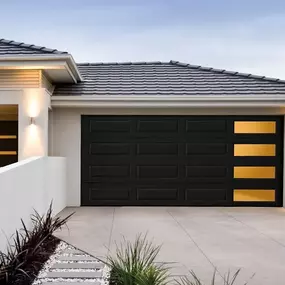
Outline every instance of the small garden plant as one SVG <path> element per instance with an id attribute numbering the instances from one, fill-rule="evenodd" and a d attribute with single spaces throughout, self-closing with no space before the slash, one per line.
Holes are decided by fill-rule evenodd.
<path id="1" fill-rule="evenodd" d="M 25 223 L 21 219 L 22 228 L 16 231 L 11 244 L 10 242 L 5 253 L 0 251 L 0 284 L 3 285 L 20 285 L 24 284 L 27 285 L 31 284 L 44 264 L 52 253 L 53 253 L 59 241 L 53 234 L 57 230 L 64 226 L 72 214 L 64 218 L 56 217 L 55 219 L 52 214 L 52 203 L 45 215 L 40 215 L 36 210 L 31 217 L 32 225 L 31 229 L 28 228 Z"/>
<path id="2" fill-rule="evenodd" d="M 120 245 L 116 245 L 116 250 L 114 255 L 109 255 L 105 263 L 108 265 L 111 271 L 110 276 L 110 285 L 162 285 L 173 284 L 174 281 L 178 285 L 207 285 L 201 281 L 193 271 L 190 271 L 190 276 L 181 277 L 180 279 L 174 280 L 170 278 L 170 268 L 165 266 L 165 264 L 158 265 L 155 260 L 159 253 L 162 246 L 157 246 L 147 240 L 147 235 L 138 235 L 133 243 L 124 239 Z M 229 272 L 223 279 L 222 284 L 216 282 L 216 271 L 215 271 L 210 285 L 232 285 L 236 284 L 237 278 L 241 270 L 237 270 L 232 276 Z M 246 285 L 247 283 L 242 284 Z"/>
<path id="3" fill-rule="evenodd" d="M 111 268 L 110 284 L 114 285 L 164 285 L 168 283 L 169 272 L 167 266 L 155 264 L 155 260 L 160 250 L 160 246 L 156 246 L 151 242 L 148 241 L 146 236 L 138 235 L 133 243 L 124 239 L 124 240 L 121 244 L 116 246 L 116 252 L 114 256 L 108 256 L 106 264 Z"/>

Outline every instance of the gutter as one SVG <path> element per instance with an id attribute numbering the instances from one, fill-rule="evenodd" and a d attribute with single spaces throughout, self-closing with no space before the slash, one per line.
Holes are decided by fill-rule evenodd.
<path id="1" fill-rule="evenodd" d="M 49 61 L 61 60 L 66 61 L 70 69 L 75 77 L 78 81 L 83 81 L 83 77 L 81 75 L 73 57 L 69 54 L 51 54 L 53 55 L 47 54 L 49 55 L 35 55 L 29 56 L 25 55 L 9 56 L 5 55 L 4 57 L 0 56 L 0 62 L 8 62 L 35 61 Z"/>
<path id="2" fill-rule="evenodd" d="M 131 95 L 127 96 L 106 95 L 102 96 L 90 95 L 92 96 L 69 96 L 51 96 L 51 107 L 95 107 L 108 108 L 112 107 L 121 108 L 127 107 L 140 108 L 138 107 L 147 108 L 154 108 L 158 107 L 169 108 L 202 107 L 285 107 L 285 95 L 245 95 L 239 96 L 235 95 L 215 96 L 216 95 L 200 96 L 196 95 L 192 96 L 162 96 L 158 95 L 150 96 L 139 95 L 135 96 Z"/>

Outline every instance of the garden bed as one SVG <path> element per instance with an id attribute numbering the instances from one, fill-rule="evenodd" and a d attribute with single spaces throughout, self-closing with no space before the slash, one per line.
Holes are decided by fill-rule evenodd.
<path id="1" fill-rule="evenodd" d="M 23 263 L 21 267 L 21 271 L 20 271 L 11 278 L 7 283 L 5 280 L 3 284 L 8 285 L 29 285 L 33 284 L 34 281 L 37 276 L 44 265 L 49 259 L 53 254 L 60 242 L 60 240 L 53 236 L 49 236 L 40 246 L 40 251 L 46 253 L 32 256 L 28 261 Z"/>
<path id="2" fill-rule="evenodd" d="M 0 253 L 0 285 L 31 285 L 46 262 L 54 252 L 61 240 L 53 236 L 54 232 L 64 226 L 71 215 L 65 218 L 53 217 L 52 212 L 52 204 L 51 204 L 46 214 L 42 215 L 35 211 L 31 216 L 31 220 L 32 226 L 28 228 L 22 220 L 22 228 L 16 231 L 11 241 L 8 245 L 6 250 Z"/>

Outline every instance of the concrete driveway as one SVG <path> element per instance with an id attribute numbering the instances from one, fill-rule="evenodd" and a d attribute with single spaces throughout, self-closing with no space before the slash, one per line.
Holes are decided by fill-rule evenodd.
<path id="1" fill-rule="evenodd" d="M 218 271 L 217 276 L 219 280 L 229 270 L 233 272 L 238 269 L 242 269 L 237 285 L 245 283 L 241 281 L 247 281 L 255 274 L 248 285 L 285 285 L 285 209 L 279 208 L 199 208 L 191 207 L 187 208 L 173 207 L 83 207 L 81 208 L 67 208 L 60 214 L 65 215 L 71 212 L 76 212 L 68 224 L 69 229 L 64 229 L 58 233 L 59 237 L 77 247 L 99 257 L 105 257 L 109 250 L 113 253 L 115 246 L 115 241 L 120 242 L 123 236 L 133 240 L 138 233 L 148 233 L 149 238 L 153 238 L 154 242 L 163 245 L 158 261 L 173 262 L 172 275 L 185 275 L 192 269 L 203 281 L 210 282 L 215 267 Z"/>

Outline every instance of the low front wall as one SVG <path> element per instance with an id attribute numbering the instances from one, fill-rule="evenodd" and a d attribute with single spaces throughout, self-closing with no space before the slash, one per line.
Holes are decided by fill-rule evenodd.
<path id="1" fill-rule="evenodd" d="M 66 163 L 65 158 L 59 157 L 33 157 L 5 167 L 0 168 L 0 250 L 5 250 L 7 243 L 7 238 L 9 239 L 16 229 L 21 228 L 21 218 L 30 227 L 30 216 L 33 212 L 33 208 L 41 214 L 45 213 L 52 199 L 53 201 L 53 213 L 56 214 L 66 207 Z"/>
<path id="2" fill-rule="evenodd" d="M 67 206 L 80 206 L 81 172 L 81 115 L 283 115 L 284 117 L 285 110 L 281 108 L 178 108 L 144 108 L 142 109 L 136 108 L 58 108 L 53 108 L 49 115 L 49 155 L 58 156 L 62 156 L 67 158 Z M 284 204 L 285 202 L 285 194 L 284 196 Z"/>

